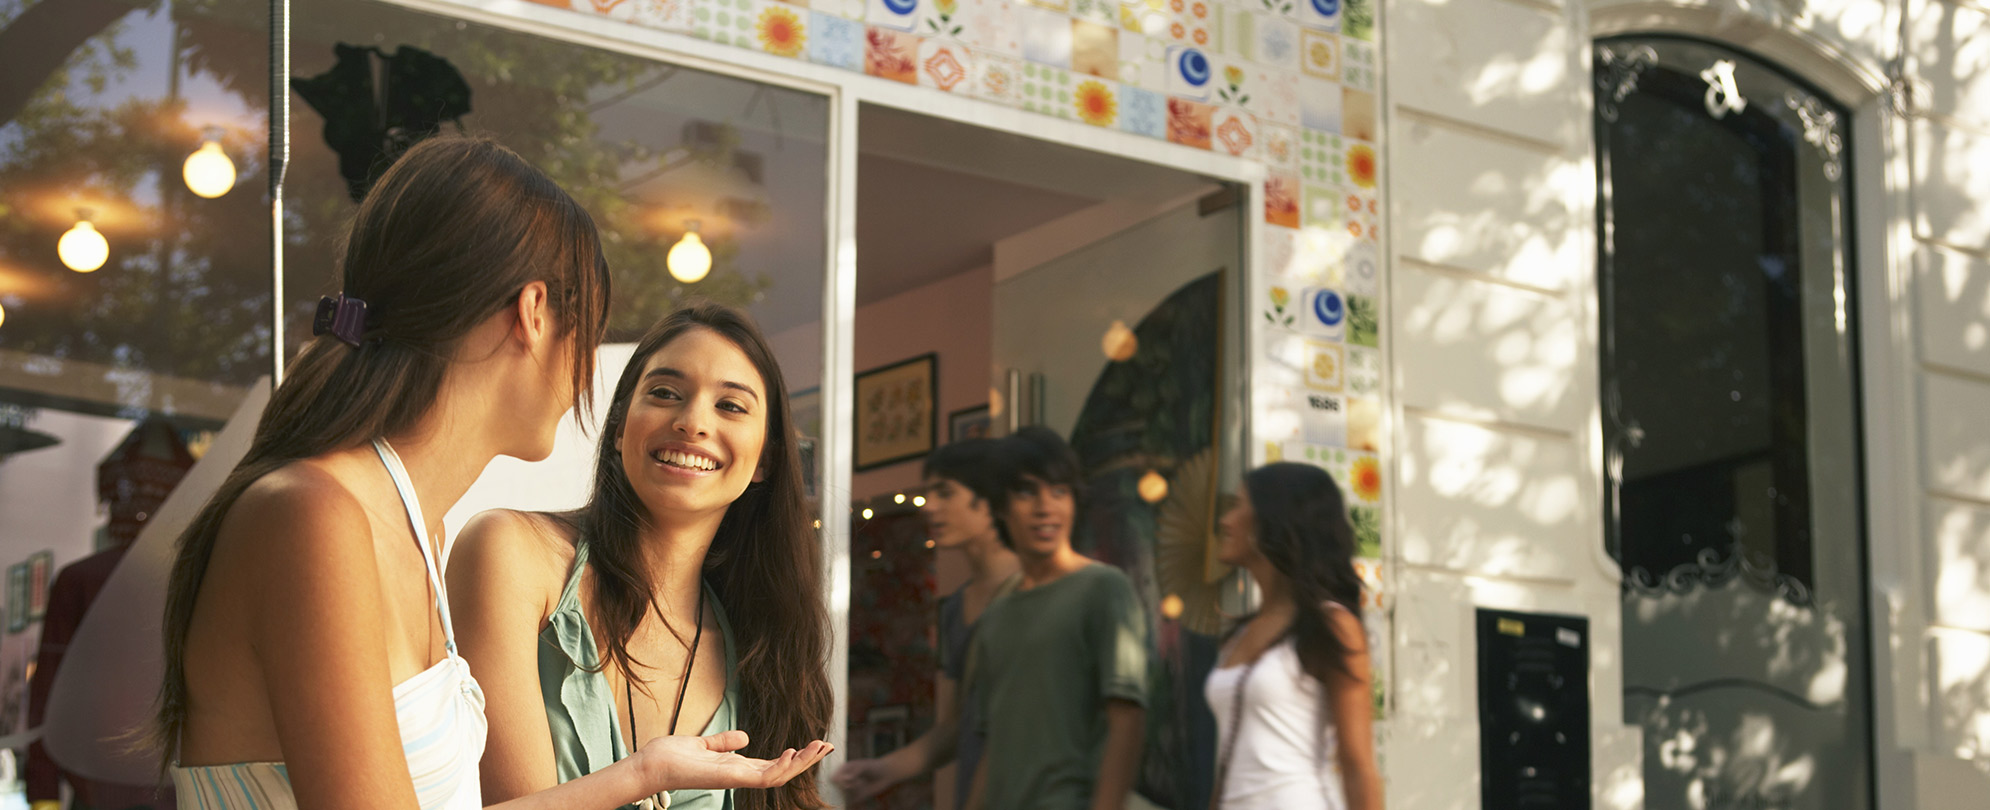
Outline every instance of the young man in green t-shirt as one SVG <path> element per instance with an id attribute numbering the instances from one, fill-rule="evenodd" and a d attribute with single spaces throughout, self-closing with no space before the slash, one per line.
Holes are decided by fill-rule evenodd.
<path id="1" fill-rule="evenodd" d="M 1019 557 L 1023 578 L 1016 590 L 989 606 L 976 629 L 969 658 L 968 687 L 987 735 L 983 758 L 971 789 L 968 810 L 1121 810 L 1134 784 L 1144 737 L 1148 630 L 1145 612 L 1126 574 L 1077 553 L 1070 545 L 1081 481 L 1078 459 L 1062 439 L 1044 428 L 1026 428 L 1002 441 L 996 511 L 1004 539 Z"/>

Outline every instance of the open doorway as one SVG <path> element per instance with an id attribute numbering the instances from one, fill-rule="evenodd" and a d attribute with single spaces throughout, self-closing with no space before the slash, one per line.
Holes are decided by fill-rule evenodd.
<path id="1" fill-rule="evenodd" d="M 902 111 L 866 106 L 859 118 L 857 306 L 854 353 L 857 426 L 850 502 L 852 532 L 848 757 L 878 757 L 920 736 L 934 721 L 937 699 L 954 685 L 940 675 L 942 641 L 935 629 L 941 602 L 971 578 L 969 552 L 936 544 L 921 517 L 923 461 L 931 450 L 962 438 L 1001 435 L 1023 425 L 1043 425 L 1072 443 L 1086 483 L 1072 541 L 1079 552 L 1121 569 L 1134 586 L 1149 626 L 1145 749 L 1134 802 L 1175 809 L 1207 806 L 1215 724 L 1201 697 L 1201 681 L 1215 658 L 1216 601 L 1231 579 L 1208 563 L 1219 492 L 1234 489 L 1242 420 L 1234 377 L 1241 364 L 1240 294 L 1245 222 L 1240 188 L 1201 175 Z M 904 782 L 868 807 L 958 808 L 971 774 L 947 766 L 926 779 Z"/>

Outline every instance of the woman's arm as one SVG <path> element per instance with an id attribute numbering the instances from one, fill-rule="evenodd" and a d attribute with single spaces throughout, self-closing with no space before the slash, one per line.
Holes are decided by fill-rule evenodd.
<path id="1" fill-rule="evenodd" d="M 1373 699 L 1370 659 L 1365 631 L 1359 619 L 1349 611 L 1333 606 L 1323 608 L 1330 627 L 1346 649 L 1345 670 L 1331 670 L 1326 685 L 1328 702 L 1338 735 L 1337 755 L 1349 810 L 1381 810 L 1383 806 L 1381 781 L 1374 747 L 1373 724 Z"/>
<path id="2" fill-rule="evenodd" d="M 800 750 L 789 749 L 773 760 L 750 759 L 735 753 L 750 741 L 743 731 L 729 731 L 707 737 L 675 736 L 654 738 L 637 753 L 593 774 L 523 797 L 491 806 L 495 810 L 566 810 L 619 807 L 666 790 L 689 789 L 763 789 L 779 786 L 816 764 L 832 750 L 827 742 L 817 741 Z"/>
<path id="3" fill-rule="evenodd" d="M 264 681 L 277 739 L 299 810 L 364 807 L 416 809 L 418 804 L 397 726 L 386 640 L 393 632 L 386 624 L 378 565 L 364 509 L 344 489 L 319 472 L 258 483 L 235 504 L 220 531 L 218 550 L 241 556 L 249 600 L 248 640 Z"/>
<path id="4" fill-rule="evenodd" d="M 555 553 L 551 543 L 563 541 L 541 530 L 532 517 L 503 509 L 479 514 L 464 527 L 452 551 L 447 574 L 451 609 L 460 650 L 485 693 L 489 732 L 480 770 L 483 797 L 490 802 L 503 802 L 554 787 L 559 777 L 537 667 L 539 637 L 572 557 Z"/>

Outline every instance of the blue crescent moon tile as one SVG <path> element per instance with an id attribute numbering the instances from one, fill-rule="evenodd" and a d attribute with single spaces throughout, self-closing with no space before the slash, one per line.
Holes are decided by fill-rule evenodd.
<path id="1" fill-rule="evenodd" d="M 1328 327 L 1337 327 L 1343 322 L 1346 313 L 1344 303 L 1340 295 L 1332 290 L 1322 290 L 1314 297 L 1313 306 L 1313 315 L 1322 324 Z"/>
<path id="2" fill-rule="evenodd" d="M 1168 64 L 1169 68 L 1168 87 L 1169 94 L 1194 100 L 1204 100 L 1209 96 L 1215 68 L 1209 56 L 1199 49 L 1187 46 L 1171 46 L 1168 51 Z"/>

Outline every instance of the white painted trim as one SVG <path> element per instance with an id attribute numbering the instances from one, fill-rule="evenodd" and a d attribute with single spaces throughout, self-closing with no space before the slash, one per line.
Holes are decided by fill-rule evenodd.
<path id="1" fill-rule="evenodd" d="M 854 334 L 857 304 L 857 133 L 858 103 L 851 95 L 839 93 L 833 99 L 830 120 L 830 199 L 828 217 L 829 260 L 823 298 L 823 377 L 821 385 L 823 414 L 819 499 L 829 615 L 832 635 L 828 666 L 835 699 L 828 740 L 837 747 L 818 772 L 830 775 L 845 760 L 847 750 L 849 621 L 851 594 L 849 497 L 853 475 L 854 439 Z M 828 802 L 841 806 L 841 794 L 832 781 L 825 778 L 817 780 Z"/>

